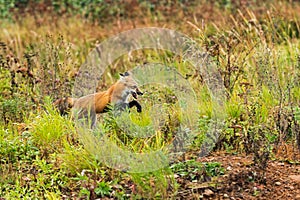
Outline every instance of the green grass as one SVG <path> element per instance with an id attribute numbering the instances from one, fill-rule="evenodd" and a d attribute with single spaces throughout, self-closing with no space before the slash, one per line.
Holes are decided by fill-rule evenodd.
<path id="1" fill-rule="evenodd" d="M 64 197 L 88 199 L 103 198 L 132 199 L 153 198 L 175 198 L 179 190 L 184 190 L 174 175 L 190 181 L 204 181 L 211 177 L 223 176 L 224 171 L 220 163 L 200 163 L 195 160 L 174 159 L 169 166 L 168 161 L 175 134 L 183 122 L 195 124 L 196 130 L 188 136 L 193 138 L 191 146 L 186 149 L 188 153 L 203 151 L 201 145 L 216 142 L 216 135 L 205 135 L 217 121 L 217 117 L 224 119 L 223 126 L 218 126 L 219 139 L 214 149 L 235 153 L 245 153 L 253 155 L 255 165 L 264 170 L 274 150 L 281 141 L 298 147 L 299 109 L 300 95 L 299 72 L 300 68 L 299 11 L 300 4 L 292 5 L 282 2 L 262 11 L 257 7 L 238 10 L 234 1 L 218 1 L 212 4 L 191 5 L 185 10 L 181 9 L 179 0 L 173 5 L 164 5 L 179 8 L 178 16 L 163 15 L 161 10 L 164 6 L 150 3 L 143 5 L 147 12 L 143 22 L 135 16 L 122 15 L 122 20 L 115 25 L 115 21 L 107 22 L 102 26 L 81 17 L 70 15 L 57 16 L 55 12 L 46 14 L 39 19 L 25 15 L 22 22 L 1 20 L 0 49 L 0 198 L 15 199 L 60 199 Z M 108 67 L 98 89 L 103 90 L 116 81 L 118 73 L 145 63 L 159 63 L 176 69 L 187 83 L 191 85 L 197 101 L 197 113 L 192 109 L 185 108 L 190 102 L 192 95 L 176 94 L 170 88 L 156 84 L 143 86 L 144 96 L 138 98 L 144 109 L 141 114 L 133 111 L 115 117 L 112 113 L 100 114 L 97 132 L 81 132 L 69 116 L 60 116 L 51 104 L 53 100 L 71 94 L 78 70 L 88 53 L 97 43 L 122 30 L 128 30 L 128 21 L 137 19 L 138 27 L 147 26 L 161 26 L 168 21 L 167 26 L 187 34 L 210 53 L 220 73 L 226 92 L 226 96 L 218 106 L 202 75 L 180 56 L 161 50 L 140 50 L 122 56 Z M 213 4 L 212 16 L 201 23 L 201 16 L 197 20 L 197 15 Z M 163 73 L 156 77 L 163 82 Z M 9 6 L 2 15 L 8 15 Z M 155 114 L 159 109 L 162 114 Z M 157 169 L 151 173 L 149 169 Z M 147 154 L 156 151 L 157 154 Z"/>

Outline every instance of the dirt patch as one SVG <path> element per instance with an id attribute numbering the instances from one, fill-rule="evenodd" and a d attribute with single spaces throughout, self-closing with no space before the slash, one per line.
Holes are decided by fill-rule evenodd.
<path id="1" fill-rule="evenodd" d="M 214 179 L 209 182 L 201 183 L 193 182 L 187 183 L 182 187 L 180 187 L 177 197 L 187 199 L 264 199 L 268 200 L 271 199 L 300 199 L 300 165 L 286 161 L 271 160 L 268 164 L 266 170 L 259 170 L 253 165 L 252 156 L 238 155 L 227 154 L 223 152 L 219 152 L 207 157 L 197 159 L 200 162 L 220 162 L 222 166 L 225 170 L 225 174 Z"/>

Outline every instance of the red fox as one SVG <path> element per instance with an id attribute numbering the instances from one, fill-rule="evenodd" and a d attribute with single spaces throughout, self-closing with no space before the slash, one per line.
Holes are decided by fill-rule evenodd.
<path id="1" fill-rule="evenodd" d="M 139 102 L 135 100 L 129 101 L 130 93 L 136 100 L 138 95 L 143 95 L 143 93 L 139 90 L 137 82 L 133 78 L 131 73 L 125 72 L 124 74 L 120 73 L 120 79 L 115 83 L 107 90 L 102 92 L 99 92 L 78 98 L 73 98 L 69 97 L 60 99 L 54 102 L 54 104 L 59 110 L 62 115 L 65 114 L 68 109 L 75 108 L 75 114 L 78 119 L 85 118 L 86 120 L 89 116 L 93 127 L 96 121 L 96 114 L 106 112 L 110 109 L 110 105 L 114 105 L 114 109 L 115 108 L 119 110 L 123 110 L 127 108 L 131 108 L 135 106 L 137 108 L 137 112 L 142 112 L 142 108 Z"/>

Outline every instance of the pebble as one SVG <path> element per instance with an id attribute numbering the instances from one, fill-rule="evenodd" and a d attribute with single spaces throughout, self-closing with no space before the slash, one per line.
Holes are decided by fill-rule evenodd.
<path id="1" fill-rule="evenodd" d="M 295 200 L 300 200 L 300 195 L 296 195 Z"/>
<path id="2" fill-rule="evenodd" d="M 286 164 L 282 163 L 278 163 L 278 166 L 284 166 Z"/>
<path id="3" fill-rule="evenodd" d="M 209 189 L 205 189 L 203 195 L 208 197 L 214 195 L 214 192 L 213 191 Z"/>
<path id="4" fill-rule="evenodd" d="M 225 198 L 229 198 L 229 195 L 225 193 L 223 196 Z"/>
<path id="5" fill-rule="evenodd" d="M 294 187 L 292 186 L 287 185 L 284 187 L 290 190 L 294 190 Z"/>
<path id="6" fill-rule="evenodd" d="M 280 186 L 281 184 L 281 182 L 277 182 L 279 181 L 275 182 L 276 187 L 277 186 Z"/>

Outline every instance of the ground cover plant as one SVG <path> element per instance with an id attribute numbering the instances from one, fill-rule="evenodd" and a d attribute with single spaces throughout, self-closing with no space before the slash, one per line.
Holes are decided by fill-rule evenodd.
<path id="1" fill-rule="evenodd" d="M 202 199 L 234 199 L 285 199 L 300 198 L 299 156 L 300 144 L 300 49 L 300 26 L 299 19 L 300 3 L 296 1 L 211 1 L 207 0 L 189 1 L 178 0 L 174 1 L 45 1 L 41 0 L 25 1 L 0 1 L 0 141 L 0 199 Z M 188 149 L 169 164 L 153 172 L 134 173 L 125 170 L 121 171 L 107 166 L 97 155 L 84 145 L 70 115 L 61 116 L 52 104 L 58 98 L 70 96 L 80 67 L 88 54 L 99 43 L 120 32 L 132 29 L 152 26 L 174 29 L 186 34 L 194 40 L 210 54 L 221 76 L 226 95 L 224 102 L 226 117 L 218 139 L 212 151 L 206 157 L 201 157 L 202 147 L 210 123 L 213 119 L 213 105 L 210 92 L 202 75 L 180 56 L 161 50 L 138 50 L 122 56 L 108 67 L 97 87 L 98 91 L 105 90 L 118 79 L 118 73 L 146 63 L 163 63 L 176 69 L 189 83 L 193 89 L 198 102 L 197 133 Z M 133 111 L 123 119 L 108 113 L 99 116 L 99 124 L 109 140 L 121 147 L 128 146 L 133 153 L 142 153 L 163 149 L 174 140 L 174 135 L 184 115 L 192 114 L 179 112 L 177 95 L 167 88 L 156 84 L 143 86 L 144 96 L 138 98 L 144 109 L 142 114 Z M 123 133 L 116 120 L 129 120 L 145 127 L 151 123 L 149 115 L 154 104 L 159 103 L 163 110 L 164 120 L 155 135 L 147 138 L 136 138 Z"/>

